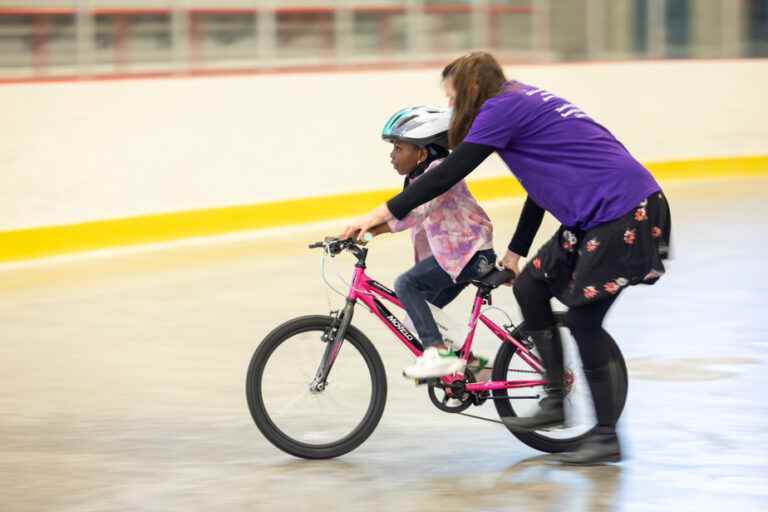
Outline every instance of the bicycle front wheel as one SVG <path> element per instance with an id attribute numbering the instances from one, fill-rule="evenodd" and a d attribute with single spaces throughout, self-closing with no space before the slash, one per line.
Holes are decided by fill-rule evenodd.
<path id="1" fill-rule="evenodd" d="M 323 391 L 312 391 L 310 388 L 326 347 L 322 337 L 332 320 L 329 316 L 305 316 L 288 321 L 270 332 L 254 353 L 247 373 L 246 394 L 251 416 L 263 435 L 276 447 L 295 456 L 311 459 L 325 459 L 340 456 L 356 448 L 369 437 L 376 427 L 383 413 L 387 391 L 386 377 L 381 359 L 368 337 L 350 324 Z"/>

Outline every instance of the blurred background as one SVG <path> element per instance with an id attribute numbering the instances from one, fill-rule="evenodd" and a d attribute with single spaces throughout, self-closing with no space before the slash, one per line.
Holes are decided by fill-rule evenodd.
<path id="1" fill-rule="evenodd" d="M 768 0 L 219 0 L 0 0 L 0 377 L 0 509 L 8 512 L 346 510 L 370 512 L 501 511 L 545 512 L 764 510 L 768 501 L 768 362 L 766 352 L 768 185 Z M 387 410 L 376 432 L 363 446 L 339 460 L 312 463 L 291 458 L 268 443 L 252 423 L 244 397 L 245 369 L 257 345 L 274 326 L 298 315 L 323 314 L 343 303 L 320 282 L 318 254 L 306 250 L 307 244 L 342 231 L 346 220 L 379 205 L 403 184 L 391 167 L 380 129 L 391 114 L 408 105 L 446 104 L 439 72 L 452 58 L 473 49 L 489 49 L 501 60 L 509 77 L 544 88 L 573 102 L 606 127 L 660 180 L 673 210 L 675 256 L 659 284 L 623 294 L 606 323 L 627 359 L 631 389 L 621 424 L 628 460 L 619 466 L 574 469 L 551 464 L 496 424 L 438 412 L 421 389 L 399 376 L 412 359 L 362 307 L 353 319 L 381 351 L 389 382 Z M 524 197 L 512 174 L 496 157 L 489 157 L 468 182 L 494 223 L 495 248 L 500 254 L 514 231 Z M 413 263 L 409 236 L 377 237 L 368 260 L 370 274 L 387 285 Z M 498 289 L 493 302 L 519 323 L 519 311 L 510 289 Z M 339 257 L 329 276 L 342 289 L 354 262 Z M 463 323 L 472 297 L 467 291 L 447 312 Z M 492 358 L 499 345 L 487 332 L 478 334 L 476 348 Z M 532 251 L 556 230 L 556 221 L 547 215 Z M 470 411 L 495 419 L 492 404 Z"/>
<path id="2" fill-rule="evenodd" d="M 488 48 L 504 59 L 522 62 L 688 58 L 694 59 L 768 57 L 768 0 L 249 0 L 175 0 L 159 1 L 137 0 L 1 0 L 0 5 L 0 77 L 80 76 L 156 72 L 192 73 L 203 70 L 267 68 L 296 66 L 339 67 L 369 64 L 406 64 L 442 61 L 446 55 L 474 48 Z"/>

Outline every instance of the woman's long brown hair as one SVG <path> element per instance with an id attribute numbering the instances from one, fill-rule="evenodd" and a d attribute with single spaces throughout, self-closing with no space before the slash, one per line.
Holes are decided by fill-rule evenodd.
<path id="1" fill-rule="evenodd" d="M 490 54 L 485 52 L 474 52 L 458 58 L 449 64 L 443 69 L 442 80 L 450 79 L 455 91 L 454 106 L 454 111 L 449 130 L 449 143 L 452 148 L 461 143 L 466 136 L 483 103 L 488 99 L 501 92 L 507 80 L 501 67 L 494 57 Z"/>

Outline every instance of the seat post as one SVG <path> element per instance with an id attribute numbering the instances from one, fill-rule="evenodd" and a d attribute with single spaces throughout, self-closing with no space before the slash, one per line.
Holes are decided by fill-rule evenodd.
<path id="1" fill-rule="evenodd" d="M 486 304 L 490 305 L 492 300 L 491 297 L 491 291 L 493 290 L 485 285 L 476 284 L 477 288 L 476 297 L 480 297 Z"/>

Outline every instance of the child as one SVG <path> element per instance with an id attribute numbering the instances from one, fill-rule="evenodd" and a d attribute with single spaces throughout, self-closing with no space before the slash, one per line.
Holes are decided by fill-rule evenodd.
<path id="1" fill-rule="evenodd" d="M 425 350 L 413 365 L 404 369 L 404 376 L 416 379 L 434 378 L 463 371 L 465 363 L 451 349 L 450 342 L 464 340 L 443 340 L 427 302 L 441 309 L 455 299 L 470 281 L 486 274 L 494 268 L 495 256 L 492 246 L 492 224 L 486 213 L 478 204 L 462 180 L 445 193 L 414 210 L 402 220 L 394 220 L 373 229 L 374 234 L 390 231 L 397 232 L 410 228 L 416 265 L 395 280 L 395 290 L 413 323 Z M 429 107 L 420 106 L 401 110 L 392 116 L 385 125 L 381 138 L 392 143 L 391 162 L 398 174 L 406 177 L 404 187 L 438 165 L 448 154 L 447 132 L 450 121 L 450 111 Z M 475 373 L 478 380 L 487 380 L 489 371 L 480 376 L 488 360 L 476 356 L 469 362 L 469 369 Z"/>

